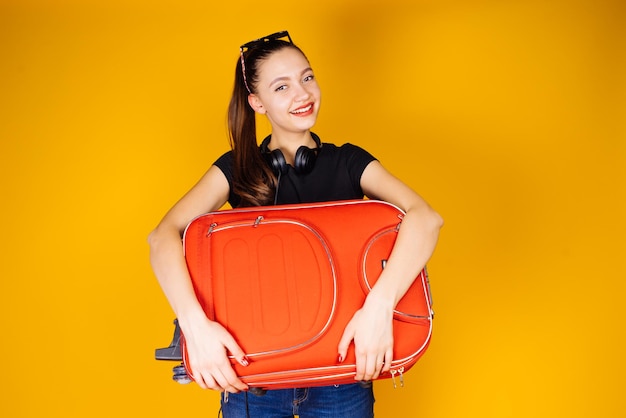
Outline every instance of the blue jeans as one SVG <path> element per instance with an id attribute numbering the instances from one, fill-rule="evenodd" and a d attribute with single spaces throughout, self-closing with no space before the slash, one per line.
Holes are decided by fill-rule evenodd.
<path id="1" fill-rule="evenodd" d="M 301 418 L 371 418 L 375 415 L 373 411 L 374 399 L 372 384 L 366 387 L 356 383 L 343 385 L 293 389 L 271 390 L 261 396 L 246 392 L 221 396 L 221 410 L 224 418 L 291 418 L 296 414 Z"/>

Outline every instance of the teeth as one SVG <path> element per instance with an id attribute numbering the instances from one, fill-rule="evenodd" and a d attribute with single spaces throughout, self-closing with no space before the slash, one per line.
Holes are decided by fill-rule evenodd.
<path id="1" fill-rule="evenodd" d="M 304 108 L 295 110 L 290 113 L 296 113 L 296 114 L 300 113 L 304 113 L 308 111 L 312 108 L 312 105 L 310 105 Z"/>

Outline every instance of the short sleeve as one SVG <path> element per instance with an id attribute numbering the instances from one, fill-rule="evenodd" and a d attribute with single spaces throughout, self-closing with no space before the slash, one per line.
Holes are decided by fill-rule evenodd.
<path id="1" fill-rule="evenodd" d="M 346 154 L 343 156 L 346 162 L 350 180 L 354 187 L 360 189 L 360 183 L 362 175 L 365 169 L 371 162 L 377 160 L 374 156 L 364 149 L 350 143 L 346 143 L 340 147 L 341 153 Z"/>
<path id="2" fill-rule="evenodd" d="M 213 165 L 217 167 L 222 171 L 226 178 L 228 182 L 229 186 L 229 198 L 228 200 L 231 207 L 237 207 L 240 202 L 240 198 L 233 193 L 233 186 L 234 158 L 232 150 L 225 153 L 216 160 Z"/>

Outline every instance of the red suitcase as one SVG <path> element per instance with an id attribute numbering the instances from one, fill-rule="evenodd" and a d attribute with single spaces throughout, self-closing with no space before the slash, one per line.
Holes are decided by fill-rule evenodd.
<path id="1" fill-rule="evenodd" d="M 337 346 L 347 323 L 362 305 L 367 294 L 378 278 L 390 253 L 404 212 L 391 204 L 373 200 L 350 201 L 258 207 L 217 211 L 200 216 L 189 224 L 184 235 L 185 256 L 197 297 L 209 318 L 219 322 L 231 332 L 250 359 L 250 366 L 244 367 L 232 360 L 236 373 L 252 388 L 271 389 L 353 383 L 356 369 L 353 344 L 346 359 L 338 365 Z M 400 378 L 421 357 L 430 342 L 433 316 L 428 278 L 425 268 L 396 308 L 394 319 L 394 360 L 390 371 L 379 378 Z M 183 337 L 183 361 L 187 361 Z"/>

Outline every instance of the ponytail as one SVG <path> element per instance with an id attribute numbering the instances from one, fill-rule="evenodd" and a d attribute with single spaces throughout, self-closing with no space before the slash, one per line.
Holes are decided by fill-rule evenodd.
<path id="1" fill-rule="evenodd" d="M 255 92 L 258 79 L 258 64 L 274 52 L 286 47 L 291 47 L 301 51 L 293 43 L 278 40 L 270 42 L 266 42 L 259 46 L 248 50 L 245 59 L 246 79 L 244 80 L 242 65 L 243 59 L 238 59 L 235 72 L 235 81 L 233 91 L 228 110 L 228 123 L 230 144 L 233 151 L 233 193 L 241 198 L 240 207 L 266 205 L 273 203 L 277 182 L 276 176 L 261 154 L 256 135 L 256 116 L 254 111 L 248 103 L 248 96 L 251 92 Z"/>
<path id="2" fill-rule="evenodd" d="M 228 111 L 228 123 L 230 144 L 233 151 L 234 162 L 233 173 L 233 192 L 241 198 L 241 206 L 254 206 L 265 205 L 272 201 L 275 179 L 271 170 L 264 160 L 257 145 L 255 112 L 248 103 L 248 92 L 245 86 L 240 63 L 238 63 L 236 70 L 235 83 Z"/>

